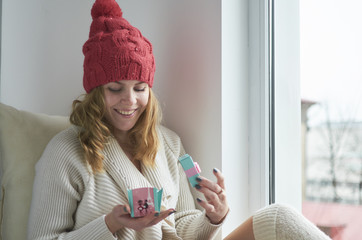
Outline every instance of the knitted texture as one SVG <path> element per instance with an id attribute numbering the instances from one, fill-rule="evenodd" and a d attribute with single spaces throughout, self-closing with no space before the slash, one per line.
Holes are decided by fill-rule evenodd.
<path id="1" fill-rule="evenodd" d="M 262 209 L 257 212 L 253 217 L 253 229 L 256 240 L 296 240 L 294 239 L 303 240 L 332 240 L 321 231 L 312 223 L 294 209 L 288 206 L 280 204 L 273 204 Z"/>
<path id="2" fill-rule="evenodd" d="M 117 239 L 128 240 L 143 240 L 154 239 L 177 240 L 183 239 L 192 240 L 206 240 L 213 239 L 221 229 L 221 225 L 212 225 L 204 213 L 195 208 L 194 198 L 191 193 L 187 177 L 178 161 L 178 157 L 183 155 L 184 151 L 179 137 L 172 131 L 164 127 L 158 129 L 161 145 L 156 160 L 156 167 L 142 165 L 142 173 L 133 165 L 115 139 L 111 137 L 104 150 L 105 158 L 104 162 L 105 172 L 93 175 L 89 172 L 90 168 L 83 159 L 82 148 L 78 139 L 79 128 L 73 126 L 57 134 L 50 142 L 36 166 L 36 172 L 28 228 L 28 239 L 68 239 L 85 240 L 94 239 L 111 240 L 115 239 L 105 224 L 104 216 L 116 205 L 128 203 L 127 194 L 127 189 L 153 186 L 164 190 L 161 206 L 161 210 L 172 208 L 176 209 L 176 213 L 169 216 L 164 220 L 157 224 L 139 231 L 127 228 L 123 228 L 116 233 Z"/>
<path id="3" fill-rule="evenodd" d="M 89 38 L 83 46 L 84 64 L 83 86 L 88 94 L 94 88 L 105 84 L 111 82 L 122 80 L 138 80 L 146 83 L 152 88 L 154 78 L 155 66 L 152 44 L 143 36 L 139 30 L 131 25 L 127 20 L 122 17 L 123 14 L 121 9 L 115 0 L 96 0 L 91 10 L 91 13 L 93 21 L 90 27 Z"/>

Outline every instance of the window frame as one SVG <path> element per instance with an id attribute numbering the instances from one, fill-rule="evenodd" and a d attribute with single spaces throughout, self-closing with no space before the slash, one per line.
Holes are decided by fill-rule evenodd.
<path id="1" fill-rule="evenodd" d="M 263 206 L 276 202 L 289 204 L 301 210 L 302 195 L 301 174 L 301 142 L 300 138 L 301 130 L 300 100 L 299 51 L 299 0 L 260 0 L 258 1 L 249 1 L 249 115 L 249 208 L 251 214 Z"/>

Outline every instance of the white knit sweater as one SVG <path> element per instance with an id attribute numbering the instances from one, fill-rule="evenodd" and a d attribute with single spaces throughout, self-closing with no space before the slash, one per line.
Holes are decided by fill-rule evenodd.
<path id="1" fill-rule="evenodd" d="M 110 212 L 115 205 L 128 203 L 127 196 L 127 189 L 143 187 L 155 187 L 159 189 L 163 188 L 163 195 L 161 209 L 175 208 L 177 212 L 156 225 L 137 232 L 131 229 L 125 228 L 117 232 L 118 239 L 213 239 L 222 225 L 212 225 L 202 211 L 195 209 L 194 199 L 191 194 L 187 178 L 181 166 L 178 162 L 178 157 L 185 154 L 179 137 L 173 132 L 164 127 L 159 127 L 159 134 L 161 142 L 161 146 L 156 158 L 156 166 L 153 168 L 149 166 L 142 165 L 142 175 L 129 160 L 115 139 L 111 138 L 104 150 L 104 164 L 105 172 L 93 175 L 83 159 L 82 150 L 77 137 L 78 128 L 73 126 L 58 134 L 50 141 L 36 167 L 36 173 L 33 190 L 33 194 L 28 227 L 28 239 L 115 239 L 106 226 L 104 218 L 106 214 Z"/>
<path id="2" fill-rule="evenodd" d="M 196 209 L 187 178 L 181 166 L 178 162 L 178 157 L 185 154 L 179 137 L 173 132 L 164 127 L 159 128 L 161 146 L 156 158 L 156 164 L 155 168 L 142 165 L 142 175 L 129 160 L 120 147 L 115 139 L 111 138 L 104 150 L 105 157 L 104 164 L 105 172 L 93 175 L 89 167 L 83 159 L 82 150 L 77 137 L 78 128 L 73 126 L 55 136 L 49 143 L 37 165 L 28 228 L 28 239 L 75 239 L 79 240 L 136 239 L 180 239 L 191 240 L 214 239 L 222 225 L 212 225 L 203 212 Z M 177 212 L 156 225 L 137 232 L 131 229 L 124 228 L 117 233 L 117 239 L 113 236 L 106 226 L 104 218 L 106 214 L 110 212 L 115 205 L 128 203 L 127 190 L 139 187 L 152 187 L 163 188 L 162 209 L 176 208 Z M 275 204 L 260 210 L 253 216 L 253 227 L 256 240 L 308 240 L 329 239 L 312 224 L 301 215 L 288 207 Z"/>

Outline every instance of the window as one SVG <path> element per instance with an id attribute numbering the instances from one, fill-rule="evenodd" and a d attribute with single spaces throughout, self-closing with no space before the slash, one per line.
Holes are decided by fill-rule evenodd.
<path id="1" fill-rule="evenodd" d="M 326 0 L 302 0 L 300 4 L 300 41 L 301 81 L 302 153 L 303 172 L 302 176 L 303 195 L 303 214 L 334 239 L 359 239 L 361 234 L 359 228 L 362 221 L 362 78 L 362 31 L 361 27 L 362 17 L 360 13 L 362 2 L 357 0 L 334 1 Z"/>

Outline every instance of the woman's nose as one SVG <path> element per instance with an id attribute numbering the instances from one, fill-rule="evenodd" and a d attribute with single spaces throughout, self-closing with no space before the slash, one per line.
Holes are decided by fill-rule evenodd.
<path id="1" fill-rule="evenodd" d="M 136 103 L 136 97 L 134 92 L 132 91 L 134 90 L 127 90 L 122 97 L 121 101 L 126 104 L 131 105 Z"/>

